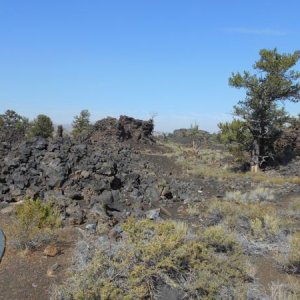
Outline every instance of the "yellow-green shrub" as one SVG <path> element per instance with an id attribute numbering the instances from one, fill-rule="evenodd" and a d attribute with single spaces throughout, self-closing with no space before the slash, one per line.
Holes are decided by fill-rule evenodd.
<path id="1" fill-rule="evenodd" d="M 251 238 L 260 240 L 271 239 L 276 236 L 279 232 L 283 222 L 277 215 L 275 205 L 270 203 L 262 202 L 246 202 L 243 200 L 234 202 L 215 199 L 213 199 L 207 202 L 206 211 L 207 218 L 208 217 L 217 211 L 222 217 L 222 221 L 225 226 L 232 231 L 240 231 L 239 225 L 239 221 L 243 220 L 248 223 L 248 228 L 243 228 L 249 236 Z"/>
<path id="2" fill-rule="evenodd" d="M 89 263 L 85 268 L 78 269 L 63 287 L 56 289 L 52 299 L 73 299 L 77 300 L 86 299 L 92 300 L 99 299 L 154 299 L 159 286 L 167 286 L 175 290 L 188 299 L 214 299 L 218 296 L 222 298 L 225 289 L 233 298 L 236 288 L 240 294 L 240 287 L 246 287 L 250 278 L 247 271 L 246 260 L 239 246 L 232 235 L 227 235 L 221 227 L 212 228 L 199 232 L 191 233 L 186 224 L 169 221 L 154 222 L 149 220 L 138 221 L 130 219 L 123 224 L 123 237 L 121 241 L 101 244 Z"/>
<path id="3" fill-rule="evenodd" d="M 293 233 L 290 240 L 290 248 L 288 258 L 288 267 L 292 272 L 300 274 L 300 231 Z"/>
<path id="4" fill-rule="evenodd" d="M 35 200 L 29 198 L 24 200 L 24 202 L 16 207 L 15 217 L 13 226 L 11 228 L 12 242 L 13 246 L 23 249 L 28 248 L 35 248 L 50 240 L 54 235 L 53 229 L 59 227 L 61 223 L 58 211 L 52 207 L 52 202 L 43 202 L 39 199 Z"/>

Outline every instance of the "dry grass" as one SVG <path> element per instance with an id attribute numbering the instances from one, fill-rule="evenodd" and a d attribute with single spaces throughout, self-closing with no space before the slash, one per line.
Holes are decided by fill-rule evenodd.
<path id="1" fill-rule="evenodd" d="M 263 172 L 259 172 L 255 173 L 249 172 L 241 173 L 243 172 L 234 172 L 227 169 L 218 168 L 204 167 L 200 168 L 192 168 L 190 171 L 191 174 L 198 176 L 209 177 L 221 179 L 228 179 L 232 180 L 237 179 L 241 179 L 250 180 L 256 182 L 261 182 L 280 185 L 281 184 L 289 183 L 296 184 L 300 184 L 300 177 L 271 177 L 267 174 Z"/>
<path id="2" fill-rule="evenodd" d="M 289 283 L 284 284 L 280 283 L 272 283 L 270 290 L 271 290 L 271 300 L 298 300 L 300 297 L 300 287 L 299 282 L 291 279 Z"/>
<path id="3" fill-rule="evenodd" d="M 51 299 L 72 299 L 76 300 L 83 299 L 156 299 L 161 289 L 168 290 L 182 299 L 219 299 L 242 297 L 242 289 L 246 290 L 250 277 L 246 260 L 234 236 L 218 226 L 199 232 L 191 232 L 186 224 L 169 221 L 154 222 L 147 220 L 136 221 L 130 218 L 123 226 L 123 238 L 117 242 L 101 242 L 85 266 L 76 270 L 65 285 L 55 289 Z"/>
<path id="4" fill-rule="evenodd" d="M 262 187 L 258 187 L 248 192 L 243 193 L 240 191 L 238 191 L 226 192 L 224 199 L 225 200 L 227 201 L 242 202 L 246 203 L 255 202 L 269 201 L 271 202 L 275 200 L 275 196 L 272 190 L 267 188 Z"/>
<path id="5" fill-rule="evenodd" d="M 277 214 L 277 209 L 274 204 L 267 202 L 245 202 L 243 199 L 237 200 L 235 202 L 217 199 L 208 200 L 202 210 L 204 213 L 204 224 L 208 225 L 221 224 L 231 231 L 244 234 L 251 240 L 264 241 L 272 241 L 276 238 L 285 224 Z"/>
<path id="6" fill-rule="evenodd" d="M 287 259 L 285 263 L 286 268 L 291 272 L 293 273 L 300 274 L 300 231 L 297 231 L 290 236 L 289 245 L 290 245 L 288 254 Z"/>
<path id="7" fill-rule="evenodd" d="M 215 178 L 227 180 L 241 179 L 280 185 L 285 183 L 300 184 L 300 177 L 290 177 L 270 176 L 269 174 L 262 172 L 253 173 L 249 172 L 239 172 L 231 171 L 229 167 L 230 165 L 234 166 L 235 158 L 230 152 L 224 150 L 200 149 L 196 149 L 170 142 L 160 143 L 168 148 L 169 152 L 163 155 L 174 157 L 177 161 L 189 174 L 198 176 Z"/>

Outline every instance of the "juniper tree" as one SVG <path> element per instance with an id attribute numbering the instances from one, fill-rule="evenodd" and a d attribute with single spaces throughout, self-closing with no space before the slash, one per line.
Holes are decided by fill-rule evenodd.
<path id="1" fill-rule="evenodd" d="M 256 72 L 252 74 L 246 70 L 242 73 L 233 73 L 229 80 L 230 85 L 237 88 L 242 88 L 246 90 L 246 98 L 238 102 L 234 109 L 234 114 L 242 119 L 249 130 L 251 137 L 251 162 L 253 166 L 260 166 L 274 156 L 274 143 L 280 136 L 281 128 L 287 120 L 288 116 L 284 109 L 279 107 L 278 103 L 286 101 L 297 102 L 300 100 L 300 85 L 298 81 L 300 77 L 300 72 L 291 69 L 297 62 L 299 58 L 299 53 L 289 54 L 282 54 L 278 53 L 277 49 L 269 50 L 264 49 L 260 51 L 260 58 L 253 66 Z"/>
<path id="2" fill-rule="evenodd" d="M 11 143 L 17 142 L 21 140 L 25 137 L 29 124 L 29 123 L 28 119 L 16 113 L 15 111 L 11 110 L 7 110 L 5 113 L 0 115 L 0 141 L 3 141 Z"/>
<path id="3" fill-rule="evenodd" d="M 72 124 L 73 128 L 72 132 L 73 136 L 77 136 L 86 131 L 90 128 L 90 112 L 87 110 L 82 110 L 79 116 L 75 116 Z"/>
<path id="4" fill-rule="evenodd" d="M 41 114 L 42 115 L 38 115 L 36 119 L 32 122 L 29 135 L 32 137 L 34 136 L 38 136 L 46 138 L 51 137 L 53 133 L 54 129 L 53 124 L 51 120 L 48 116 Z"/>

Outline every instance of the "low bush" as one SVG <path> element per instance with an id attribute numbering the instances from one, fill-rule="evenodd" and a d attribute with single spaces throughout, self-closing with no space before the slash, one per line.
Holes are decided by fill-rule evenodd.
<path id="1" fill-rule="evenodd" d="M 81 300 L 110 299 L 156 299 L 159 294 L 177 295 L 181 299 L 208 299 L 242 297 L 251 278 L 248 273 L 246 259 L 237 243 L 232 235 L 227 235 L 223 228 L 218 227 L 194 233 L 190 232 L 186 224 L 172 221 L 165 221 L 155 222 L 148 220 L 137 221 L 129 218 L 123 225 L 123 238 L 119 241 L 103 241 L 98 245 L 97 249 L 85 266 L 72 271 L 72 277 L 62 286 L 56 287 L 52 294 L 52 299 L 58 300 L 67 299 Z"/>
<path id="2" fill-rule="evenodd" d="M 48 116 L 41 114 L 42 115 L 38 115 L 36 119 L 35 118 L 31 124 L 29 132 L 29 137 L 42 137 L 47 138 L 52 137 L 52 136 L 54 129 L 52 121 Z"/>
<path id="3" fill-rule="evenodd" d="M 298 300 L 300 297 L 300 287 L 298 282 L 296 281 L 292 281 L 284 284 L 282 283 L 272 283 L 271 288 L 270 286 L 271 294 L 271 300 Z"/>
<path id="4" fill-rule="evenodd" d="M 293 233 L 290 238 L 290 246 L 288 255 L 288 259 L 286 265 L 287 267 L 290 272 L 300 274 L 300 231 L 296 231 L 298 232 Z"/>
<path id="5" fill-rule="evenodd" d="M 242 199 L 243 194 L 239 194 L 238 197 L 234 196 L 234 199 L 241 199 L 233 203 L 229 201 L 217 199 L 212 199 L 208 201 L 206 207 L 203 209 L 206 216 L 203 221 L 210 225 L 216 225 L 220 223 L 231 231 L 246 234 L 251 240 L 270 241 L 276 239 L 283 225 L 283 220 L 277 215 L 275 206 L 269 202 L 248 202 Z"/>
<path id="6" fill-rule="evenodd" d="M 257 188 L 248 192 L 244 193 L 240 191 L 228 192 L 226 192 L 224 199 L 228 201 L 243 202 L 253 202 L 270 201 L 274 201 L 275 197 L 273 192 L 270 189 L 262 187 L 257 187 Z"/>
<path id="7" fill-rule="evenodd" d="M 196 203 L 189 203 L 186 209 L 186 213 L 190 216 L 195 217 L 195 216 L 199 216 L 201 212 L 200 207 L 200 205 Z"/>
<path id="8" fill-rule="evenodd" d="M 24 202 L 16 207 L 14 222 L 11 228 L 10 233 L 12 237 L 11 242 L 14 247 L 20 249 L 33 249 L 38 247 L 52 240 L 55 236 L 54 229 L 59 227 L 61 223 L 59 214 L 57 210 L 52 207 L 52 203 L 50 202 L 45 203 L 38 199 L 34 200 L 29 198 L 24 200 Z"/>

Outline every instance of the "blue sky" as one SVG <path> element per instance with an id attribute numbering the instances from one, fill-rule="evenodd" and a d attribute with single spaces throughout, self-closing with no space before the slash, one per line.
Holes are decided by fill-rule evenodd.
<path id="1" fill-rule="evenodd" d="M 155 113 L 156 129 L 160 131 L 169 131 L 175 128 L 187 127 L 196 122 L 203 130 L 216 131 L 218 122 L 231 119 L 232 106 L 243 96 L 243 92 L 228 87 L 228 78 L 232 72 L 251 68 L 261 48 L 272 48 L 277 47 L 280 52 L 293 52 L 300 48 L 300 23 L 299 19 L 300 1 L 266 1 L 262 0 L 242 1 L 229 1 L 129 0 L 110 1 L 92 0 L 61 0 L 27 1 L 0 0 L 0 113 L 9 108 L 33 119 L 39 113 L 48 114 L 55 123 L 68 124 L 81 109 L 89 109 L 94 120 L 107 116 L 116 116 L 123 114 L 146 119 Z M 300 104 L 287 104 L 287 108 L 292 114 L 300 113 Z"/>

